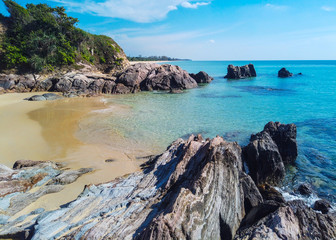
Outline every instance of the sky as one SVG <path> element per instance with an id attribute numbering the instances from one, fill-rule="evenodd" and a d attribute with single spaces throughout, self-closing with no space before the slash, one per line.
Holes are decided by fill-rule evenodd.
<path id="1" fill-rule="evenodd" d="M 79 27 L 91 33 L 108 35 L 118 42 L 128 56 L 162 56 L 162 55 L 179 58 L 186 58 L 194 60 L 336 60 L 336 0 L 277 0 L 272 1 L 256 0 L 202 0 L 198 1 L 176 0 L 54 0 L 47 1 L 33 0 L 28 1 L 16 0 L 19 4 L 24 5 L 28 3 L 46 3 L 51 6 L 64 6 L 68 14 L 79 19 Z M 0 1 L 0 12 L 7 15 L 5 7 Z"/>

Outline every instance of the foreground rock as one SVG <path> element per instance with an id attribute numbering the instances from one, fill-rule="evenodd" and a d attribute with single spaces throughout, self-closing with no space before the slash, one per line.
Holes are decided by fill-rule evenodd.
<path id="1" fill-rule="evenodd" d="M 297 156 L 296 127 L 294 124 L 283 125 L 285 124 L 270 122 L 264 126 L 264 131 L 251 136 L 250 142 L 243 150 L 243 155 L 249 169 L 249 172 L 254 181 L 258 184 L 268 183 L 277 184 L 282 180 L 285 175 L 285 164 L 294 162 Z"/>
<path id="2" fill-rule="evenodd" d="M 0 238 L 59 239 L 332 239 L 336 237 L 336 216 L 330 213 L 322 214 L 313 210 L 300 201 L 286 202 L 279 191 L 267 184 L 256 186 L 253 175 L 250 176 L 243 171 L 242 150 L 238 144 L 227 142 L 221 137 L 204 140 L 201 135 L 192 136 L 187 140 L 178 139 L 161 155 L 152 158 L 143 165 L 143 170 L 104 184 L 87 186 L 78 198 L 55 211 L 45 212 L 39 209 L 14 220 L 3 219 L 0 223 Z M 265 128 L 256 139 L 259 153 L 266 150 L 273 154 L 263 154 L 265 163 L 273 163 L 275 152 L 278 158 L 283 159 L 274 140 L 282 128 L 277 122 L 277 131 L 270 133 Z M 60 187 L 75 180 L 76 176 L 87 171 L 83 170 L 56 172 L 44 187 Z M 0 177 L 5 179 L 13 175 L 13 171 L 23 171 L 28 167 L 34 170 L 34 174 L 40 171 L 35 167 L 46 163 L 21 161 L 16 164 L 14 170 L 3 167 Z M 276 173 L 269 167 L 269 173 L 265 172 L 268 179 L 277 179 Z M 43 180 L 29 180 L 34 184 Z M 28 190 L 18 188 L 15 192 Z M 6 196 L 11 196 L 7 189 Z M 272 122 L 265 126 L 273 126 Z"/>
<path id="3" fill-rule="evenodd" d="M 54 100 L 61 99 L 62 97 L 56 94 L 52 93 L 47 93 L 45 94 L 39 95 L 35 95 L 31 97 L 25 99 L 25 100 L 32 101 L 39 101 Z"/>
<path id="4" fill-rule="evenodd" d="M 93 170 L 85 168 L 77 170 L 66 170 L 62 164 L 50 162 L 23 160 L 15 162 L 13 170 L 3 165 L 0 165 L 0 238 L 9 238 L 21 236 L 25 236 L 27 229 L 35 222 L 38 215 L 45 211 L 41 208 L 33 210 L 30 214 L 22 216 L 18 218 L 10 218 L 14 215 L 18 213 L 40 198 L 46 195 L 62 191 L 64 189 L 64 185 L 75 182 L 80 176 Z"/>
<path id="5" fill-rule="evenodd" d="M 293 75 L 293 73 L 291 73 L 285 68 L 281 68 L 283 69 L 280 69 L 278 73 L 278 77 L 282 78 L 286 78 L 294 76 Z"/>
<path id="6" fill-rule="evenodd" d="M 257 75 L 253 64 L 247 64 L 249 65 L 242 66 L 238 67 L 240 66 L 229 65 L 227 69 L 227 75 L 223 78 L 232 79 L 241 79 L 245 78 L 256 77 Z"/>
<path id="7" fill-rule="evenodd" d="M 93 73 L 88 70 L 74 71 L 63 74 L 57 74 L 46 77 L 30 74 L 24 76 L 11 74 L 10 75 L 0 74 L 0 87 L 6 92 L 32 92 L 43 91 L 69 93 L 73 93 L 76 95 L 83 95 L 87 94 L 92 95 L 104 93 L 105 94 L 120 94 L 133 93 L 141 91 L 163 90 L 167 91 L 188 89 L 197 87 L 198 83 L 209 83 L 213 79 L 203 71 L 195 75 L 190 75 L 184 70 L 177 66 L 167 64 L 163 65 L 142 63 L 137 64 L 130 65 L 123 71 L 113 75 L 98 73 Z M 37 100 L 44 100 L 43 97 L 36 97 Z"/>

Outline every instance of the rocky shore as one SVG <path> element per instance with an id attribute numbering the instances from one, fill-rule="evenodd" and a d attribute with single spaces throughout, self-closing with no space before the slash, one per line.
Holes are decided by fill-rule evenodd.
<path id="1" fill-rule="evenodd" d="M 286 202 L 282 195 L 272 185 L 278 184 L 284 176 L 284 166 L 294 163 L 297 155 L 296 126 L 270 122 L 265 127 L 263 131 L 252 136 L 249 144 L 242 148 L 237 143 L 227 142 L 223 138 L 203 139 L 201 135 L 191 137 L 187 140 L 178 139 L 162 154 L 152 158 L 142 166 L 143 170 L 103 184 L 87 186 L 78 198 L 54 211 L 46 211 L 39 209 L 18 218 L 10 219 L 11 209 L 15 208 L 18 196 L 23 203 L 28 202 L 34 188 L 39 187 L 45 191 L 50 187 L 56 188 L 74 180 L 91 169 L 65 170 L 51 163 L 35 162 L 18 162 L 13 169 L 2 167 L 0 178 L 0 184 L 11 184 L 10 190 L 1 192 L 2 196 L 0 200 L 1 212 L 0 238 L 52 239 L 213 239 L 336 239 L 336 216 L 330 209 L 323 213 L 314 210 L 302 201 L 292 201 Z M 29 184 L 17 184 L 18 181 L 27 181 Z"/>
<path id="2" fill-rule="evenodd" d="M 199 83 L 209 83 L 214 79 L 204 72 L 196 74 L 190 74 L 184 70 L 177 66 L 165 64 L 163 65 L 143 63 L 130 65 L 120 72 L 112 74 L 94 73 L 89 69 L 64 73 L 53 74 L 49 76 L 44 76 L 29 74 L 25 75 L 5 74 L 0 74 L 0 92 L 58 92 L 65 93 L 68 97 L 71 93 L 72 96 L 81 95 L 110 94 L 119 94 L 134 93 L 144 91 L 162 90 L 166 91 L 183 90 L 197 87 Z"/>

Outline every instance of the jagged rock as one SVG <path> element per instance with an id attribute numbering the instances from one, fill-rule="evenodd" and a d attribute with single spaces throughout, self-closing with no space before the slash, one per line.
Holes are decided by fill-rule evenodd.
<path id="1" fill-rule="evenodd" d="M 236 240 L 243 239 L 245 240 L 250 239 L 294 239 L 292 240 L 301 239 L 320 239 L 327 240 L 336 238 L 336 216 L 321 214 L 306 206 L 303 201 L 295 200 L 297 201 L 288 202 L 285 206 L 281 206 L 274 212 L 266 216 L 251 226 L 240 229 L 234 239 Z"/>
<path id="2" fill-rule="evenodd" d="M 289 72 L 286 68 L 281 68 L 283 69 L 280 69 L 278 73 L 278 77 L 283 78 L 292 77 L 293 75 L 293 74 Z"/>
<path id="3" fill-rule="evenodd" d="M 85 238 L 146 239 L 231 239 L 235 234 L 244 215 L 244 196 L 240 181 L 242 169 L 241 154 L 241 148 L 235 143 L 229 143 L 218 137 L 212 140 L 205 141 L 193 136 L 187 141 L 180 139 L 173 143 L 163 154 L 148 162 L 144 170 L 105 184 L 88 186 L 76 200 L 58 210 L 46 213 L 40 216 L 34 226 L 32 239 L 69 238 Z"/>
<path id="4" fill-rule="evenodd" d="M 308 183 L 302 183 L 304 184 L 300 184 L 297 190 L 298 190 L 298 192 L 302 195 L 309 195 L 313 193 L 313 191 L 311 187 Z"/>
<path id="5" fill-rule="evenodd" d="M 252 77 L 256 77 L 257 75 L 253 64 L 249 64 L 244 66 L 239 66 L 229 65 L 227 69 L 227 75 L 223 78 L 234 79 L 239 79 Z"/>
<path id="6" fill-rule="evenodd" d="M 327 214 L 330 208 L 331 210 L 331 205 L 327 200 L 321 199 L 323 200 L 317 200 L 314 204 L 313 209 L 319 211 L 320 211 L 325 214 L 326 212 Z"/>
<path id="7" fill-rule="evenodd" d="M 243 148 L 243 155 L 249 169 L 249 173 L 256 184 L 269 183 L 278 184 L 284 176 L 285 172 L 284 164 L 289 163 L 294 163 L 298 154 L 296 138 L 296 126 L 293 124 L 282 124 L 278 122 L 269 122 L 265 126 L 263 131 L 251 136 L 249 144 Z"/>
<path id="8" fill-rule="evenodd" d="M 285 164 L 288 163 L 293 164 L 295 161 L 298 155 L 298 150 L 296 138 L 297 136 L 297 129 L 295 124 L 282 124 L 278 122 L 270 122 L 265 125 L 264 130 L 264 131 L 268 132 L 273 140 L 276 144 L 278 148 L 281 155 L 282 159 Z"/>
<path id="9" fill-rule="evenodd" d="M 203 83 L 209 83 L 214 79 L 205 72 L 203 71 L 198 72 L 200 73 L 194 74 L 193 73 L 189 74 L 198 84 Z"/>
<path id="10" fill-rule="evenodd" d="M 277 146 L 274 142 L 271 137 L 267 132 L 264 131 L 251 136 L 250 142 L 247 146 L 243 148 L 243 155 L 246 162 L 249 170 L 249 174 L 255 182 L 256 184 L 271 183 L 276 184 L 284 178 L 285 172 L 285 168 L 283 163 Z"/>
<path id="11" fill-rule="evenodd" d="M 113 81 L 105 81 L 102 91 L 102 93 L 109 94 L 111 94 L 115 85 L 115 82 Z"/>
<path id="12" fill-rule="evenodd" d="M 244 203 L 245 213 L 247 214 L 252 208 L 256 207 L 261 203 L 263 202 L 263 198 L 254 182 L 251 177 L 243 172 L 241 172 L 240 177 L 240 182 L 243 190 L 244 196 Z"/>

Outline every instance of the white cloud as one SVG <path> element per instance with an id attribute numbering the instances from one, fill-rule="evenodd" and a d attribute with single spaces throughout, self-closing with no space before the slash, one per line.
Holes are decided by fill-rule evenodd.
<path id="1" fill-rule="evenodd" d="M 276 5 L 268 3 L 268 4 L 265 5 L 266 8 L 276 10 L 285 10 L 289 7 L 288 6 L 282 5 Z"/>
<path id="2" fill-rule="evenodd" d="M 187 1 L 184 2 L 183 3 L 182 1 L 181 6 L 185 8 L 190 8 L 195 9 L 199 7 L 200 6 L 205 6 L 210 4 L 210 2 L 201 2 L 191 3 Z"/>
<path id="3" fill-rule="evenodd" d="M 208 41 L 211 43 L 214 44 L 215 42 L 216 41 L 212 39 Z"/>
<path id="4" fill-rule="evenodd" d="M 328 6 L 322 6 L 321 9 L 328 12 L 335 11 L 335 8 Z"/>
<path id="5" fill-rule="evenodd" d="M 70 11 L 85 13 L 85 12 L 105 17 L 118 18 L 144 23 L 157 21 L 165 18 L 169 12 L 177 10 L 179 6 L 186 8 L 191 8 L 195 9 L 200 6 L 204 6 L 210 4 L 210 2 L 195 1 L 175 0 L 106 0 L 98 2 L 91 0 L 87 0 L 80 2 L 76 0 L 52 0 L 52 1 L 60 3 L 68 7 Z"/>

